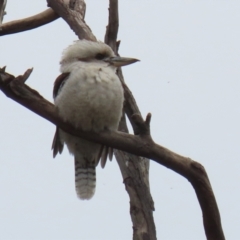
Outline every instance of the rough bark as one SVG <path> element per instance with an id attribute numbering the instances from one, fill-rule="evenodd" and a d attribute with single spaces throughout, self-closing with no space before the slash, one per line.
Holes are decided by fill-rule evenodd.
<path id="1" fill-rule="evenodd" d="M 150 191 L 149 178 L 149 159 L 130 154 L 126 152 L 115 150 L 114 152 L 124 181 L 125 187 L 130 199 L 130 213 L 133 225 L 133 240 L 142 240 L 147 239 L 156 240 L 156 230 L 153 216 L 154 204 Z M 118 7 L 118 0 L 109 0 L 109 18 L 105 36 L 105 43 L 109 45 L 114 51 L 116 55 L 120 55 L 118 53 L 120 42 L 117 42 L 117 37 L 119 24 Z M 126 91 L 125 92 L 125 105 L 122 118 L 119 126 L 119 130 L 128 133 L 128 130 L 125 117 L 125 113 L 129 113 L 127 115 L 131 123 L 133 123 L 132 118 L 133 114 L 141 114 L 134 99 L 133 95 Z M 128 89 L 125 83 L 121 69 L 118 70 L 118 75 L 125 89 Z M 139 134 L 135 124 L 132 125 L 135 134 Z"/>

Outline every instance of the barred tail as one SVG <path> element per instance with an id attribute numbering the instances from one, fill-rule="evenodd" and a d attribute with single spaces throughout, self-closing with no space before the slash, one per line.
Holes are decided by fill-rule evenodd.
<path id="1" fill-rule="evenodd" d="M 77 195 L 80 199 L 84 200 L 88 200 L 92 198 L 95 192 L 96 181 L 96 177 L 95 166 L 88 166 L 84 168 L 80 162 L 75 160 L 75 186 Z"/>

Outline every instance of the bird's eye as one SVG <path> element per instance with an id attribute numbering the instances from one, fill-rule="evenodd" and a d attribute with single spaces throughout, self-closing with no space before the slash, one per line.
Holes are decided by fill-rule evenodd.
<path id="1" fill-rule="evenodd" d="M 101 60 L 105 58 L 105 55 L 100 53 L 99 53 L 94 57 L 98 60 Z"/>

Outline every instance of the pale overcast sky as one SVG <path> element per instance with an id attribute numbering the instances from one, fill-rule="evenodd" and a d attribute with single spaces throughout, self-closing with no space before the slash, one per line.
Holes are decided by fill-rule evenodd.
<path id="1" fill-rule="evenodd" d="M 119 38 L 121 42 L 120 52 L 122 56 L 138 58 L 142 61 L 123 69 L 125 78 L 134 95 L 143 114 L 152 113 L 152 134 L 155 141 L 177 153 L 191 158 L 204 165 L 208 173 L 220 210 L 224 232 L 227 239 L 235 240 L 240 239 L 239 227 L 240 221 L 240 190 L 239 186 L 240 154 L 240 27 L 240 2 L 231 0 L 200 1 L 158 0 L 119 0 L 120 24 Z M 132 228 L 129 212 L 129 199 L 123 185 L 121 175 L 116 162 L 108 162 L 104 170 L 97 168 L 97 187 L 95 197 L 89 201 L 80 201 L 75 195 L 73 159 L 66 148 L 63 154 L 53 160 L 51 149 L 55 126 L 9 99 L 0 92 L 0 193 L 0 239 L 7 240 L 114 240 L 132 239 Z M 59 73 L 59 62 L 62 50 L 77 38 L 62 19 L 34 30 L 0 38 L 0 66 L 7 65 L 7 70 L 14 75 L 22 74 L 27 68 L 34 67 L 34 71 L 27 82 L 31 87 L 39 91 L 48 100 L 52 101 L 52 88 L 54 80 Z M 151 161 L 150 172 L 151 189 L 156 209 L 154 213 L 158 239 L 175 240 L 198 240 L 205 239 L 200 208 L 194 191 L 189 182 L 182 177 L 160 165 Z M 87 7 L 86 21 L 99 40 L 103 40 L 108 18 L 108 1 L 87 0 Z M 31 16 L 46 9 L 45 0 L 33 0 L 19 1 L 8 1 L 7 12 L 4 22 Z"/>

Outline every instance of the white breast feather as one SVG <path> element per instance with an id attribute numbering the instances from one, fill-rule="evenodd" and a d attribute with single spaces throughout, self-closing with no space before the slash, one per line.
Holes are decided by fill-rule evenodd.
<path id="1" fill-rule="evenodd" d="M 120 80 L 113 69 L 105 66 L 101 67 L 97 64 L 85 65 L 74 63 L 72 66 L 72 70 L 68 80 L 66 82 L 60 93 L 55 100 L 55 105 L 57 106 L 60 116 L 66 121 L 71 122 L 74 126 L 79 127 L 86 131 L 100 131 L 106 128 L 112 130 L 117 130 L 118 125 L 122 114 L 123 102 L 123 91 Z M 88 147 L 89 142 L 65 133 L 61 131 L 61 136 L 66 143 L 70 152 L 76 156 L 77 154 L 84 155 L 84 157 L 93 156 L 97 154 L 92 150 L 93 146 Z M 89 145 L 95 145 L 95 142 Z"/>

